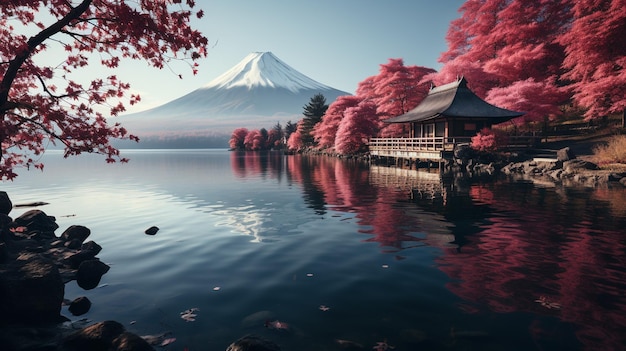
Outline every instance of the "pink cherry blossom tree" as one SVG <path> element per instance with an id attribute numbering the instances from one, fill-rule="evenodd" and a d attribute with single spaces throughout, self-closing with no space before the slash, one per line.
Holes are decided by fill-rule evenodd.
<path id="1" fill-rule="evenodd" d="M 367 147 L 367 143 L 369 138 L 377 134 L 379 127 L 379 119 L 376 111 L 377 107 L 373 101 L 368 100 L 364 100 L 354 107 L 347 108 L 344 113 L 344 117 L 338 129 L 335 144 L 335 150 L 341 154 L 353 154 L 364 151 Z"/>
<path id="2" fill-rule="evenodd" d="M 302 133 L 304 126 L 304 124 L 299 121 L 296 125 L 296 130 L 292 133 L 291 133 L 287 142 L 287 148 L 290 150 L 296 151 L 301 150 L 304 146 L 304 142 L 302 137 Z"/>
<path id="3" fill-rule="evenodd" d="M 567 29 L 570 18 L 569 8 L 559 1 L 539 0 L 469 0 L 463 4 L 459 10 L 463 15 L 452 22 L 447 35 L 448 50 L 439 57 L 444 66 L 440 72 L 426 76 L 438 85 L 450 82 L 462 76 L 469 80 L 472 89 L 476 94 L 490 102 L 506 108 L 526 111 L 525 120 L 536 120 L 554 116 L 560 112 L 558 106 L 568 101 L 570 93 L 561 80 L 561 64 L 565 55 L 564 48 L 556 39 Z M 538 104 L 530 103 L 538 100 Z"/>
<path id="4" fill-rule="evenodd" d="M 357 96 L 348 95 L 346 96 L 339 96 L 334 102 L 330 104 L 320 123 L 316 124 L 312 132 L 315 141 L 320 149 L 325 149 L 334 147 L 337 131 L 344 117 L 346 109 L 357 106 L 363 99 Z"/>
<path id="5" fill-rule="evenodd" d="M 194 11 L 194 0 L 161 0 L 132 2 L 113 0 L 32 0 L 27 1 L 1 1 L 0 7 L 0 179 L 13 179 L 16 175 L 13 168 L 33 166 L 42 169 L 44 165 L 31 156 L 44 153 L 44 140 L 63 144 L 66 157 L 84 152 L 93 152 L 106 155 L 106 162 L 125 161 L 110 143 L 111 138 L 138 139 L 116 123 L 112 124 L 106 119 L 125 111 L 125 103 L 136 104 L 141 97 L 129 93 L 130 86 L 119 79 L 114 70 L 126 59 L 140 59 L 159 69 L 170 66 L 176 59 L 188 63 L 195 75 L 197 66 L 193 61 L 206 55 L 207 39 L 190 25 L 192 16 L 203 17 L 203 11 Z M 94 61 L 111 70 L 111 74 L 85 84 L 71 79 L 89 67 Z M 53 45 L 65 51 L 65 60 L 57 65 L 41 65 L 36 58 L 44 55 Z"/>
<path id="6" fill-rule="evenodd" d="M 567 56 L 564 60 L 563 67 L 568 70 L 563 76 L 573 82 L 572 86 L 574 91 L 573 98 L 577 104 L 587 109 L 585 116 L 589 119 L 598 118 L 613 113 L 621 113 L 623 117 L 622 124 L 626 128 L 626 46 L 624 40 L 626 36 L 626 2 L 622 0 L 565 0 L 565 5 L 571 7 L 573 12 L 573 21 L 569 30 L 560 36 L 559 41 L 564 45 Z"/>
<path id="7" fill-rule="evenodd" d="M 247 128 L 238 128 L 233 131 L 233 132 L 229 141 L 229 147 L 234 150 L 241 150 L 245 149 L 245 141 L 246 137 L 249 132 Z"/>

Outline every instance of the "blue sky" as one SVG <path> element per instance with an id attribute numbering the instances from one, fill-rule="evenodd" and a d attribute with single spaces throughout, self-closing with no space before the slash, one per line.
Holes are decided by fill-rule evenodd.
<path id="1" fill-rule="evenodd" d="M 163 104 L 188 93 L 204 85 L 235 65 L 249 53 L 255 51 L 269 51 L 300 72 L 322 83 L 353 94 L 358 83 L 367 77 L 378 73 L 379 65 L 391 58 L 403 58 L 406 65 L 418 65 L 439 69 L 438 57 L 447 47 L 445 37 L 450 21 L 459 17 L 458 9 L 464 1 L 458 0 L 326 0 L 304 1 L 280 0 L 223 0 L 217 1 L 197 0 L 197 8 L 204 9 L 205 17 L 193 23 L 210 41 L 209 57 L 200 61 L 199 75 L 193 76 L 185 66 L 173 65 L 175 72 L 145 67 L 145 62 L 124 62 L 116 73 L 120 79 L 131 83 L 133 90 L 142 94 L 142 103 L 131 108 L 129 112 L 141 111 Z M 177 77 L 178 72 L 183 74 L 183 81 Z"/>

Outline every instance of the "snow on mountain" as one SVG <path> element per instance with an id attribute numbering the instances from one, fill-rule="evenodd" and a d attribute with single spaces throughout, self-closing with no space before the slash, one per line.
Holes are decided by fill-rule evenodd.
<path id="1" fill-rule="evenodd" d="M 214 88 L 223 88 L 227 89 L 242 86 L 251 89 L 257 87 L 285 88 L 295 93 L 301 90 L 327 90 L 331 88 L 312 79 L 297 71 L 285 63 L 270 52 L 253 52 L 248 55 L 240 62 L 232 68 L 210 82 L 204 87 L 205 89 Z"/>
<path id="2" fill-rule="evenodd" d="M 351 95 L 318 82 L 299 72 L 282 61 L 270 52 L 255 52 L 248 55 L 239 63 L 201 88 L 158 107 L 138 113 L 121 116 L 118 120 L 132 133 L 145 140 L 171 140 L 175 139 L 184 144 L 180 139 L 191 138 L 215 138 L 226 141 L 234 129 L 241 127 L 252 129 L 264 128 L 269 129 L 279 122 L 284 125 L 288 121 L 296 122 L 302 118 L 303 108 L 315 94 L 322 93 L 330 105 L 338 96 Z"/>

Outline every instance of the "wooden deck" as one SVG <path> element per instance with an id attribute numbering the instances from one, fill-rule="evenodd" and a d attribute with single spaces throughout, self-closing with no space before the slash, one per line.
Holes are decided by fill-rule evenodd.
<path id="1" fill-rule="evenodd" d="M 434 137 L 428 137 L 426 138 L 371 138 L 369 144 L 369 150 L 371 155 L 381 157 L 387 157 L 439 161 L 451 157 L 454 146 L 460 143 L 469 143 L 470 138 L 456 138 Z"/>
<path id="2" fill-rule="evenodd" d="M 471 137 L 426 137 L 422 138 L 371 138 L 369 142 L 369 151 L 372 156 L 414 160 L 435 161 L 439 161 L 451 159 L 456 145 L 461 144 L 467 144 L 471 142 Z M 534 146 L 538 140 L 537 137 L 509 137 L 509 143 L 506 148 L 515 149 L 528 148 Z"/>

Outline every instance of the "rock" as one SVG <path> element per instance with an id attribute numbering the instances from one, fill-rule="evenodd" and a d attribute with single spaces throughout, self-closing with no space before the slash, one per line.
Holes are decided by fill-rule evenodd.
<path id="1" fill-rule="evenodd" d="M 149 343 L 139 336 L 135 334 L 127 332 L 123 332 L 123 333 L 113 340 L 112 344 L 113 350 L 120 351 L 154 351 L 154 349 Z"/>
<path id="2" fill-rule="evenodd" d="M 576 157 L 569 147 L 565 147 L 557 151 L 557 160 L 563 162 L 571 160 L 576 159 Z"/>
<path id="3" fill-rule="evenodd" d="M 64 263 L 74 269 L 78 269 L 83 262 L 94 259 L 97 253 L 95 251 L 85 250 L 80 251 L 68 254 L 64 259 Z"/>
<path id="4" fill-rule="evenodd" d="M 81 251 L 90 251 L 94 253 L 94 256 L 101 252 L 102 248 L 102 247 L 93 241 L 89 241 L 82 244 L 81 249 Z"/>
<path id="5" fill-rule="evenodd" d="M 14 220 L 16 226 L 25 226 L 31 231 L 53 232 L 59 227 L 56 221 L 55 217 L 46 215 L 43 211 L 39 210 L 31 210 L 26 212 L 19 217 Z"/>
<path id="6" fill-rule="evenodd" d="M 615 182 L 619 182 L 620 181 L 625 177 L 626 177 L 626 173 L 611 173 L 609 176 L 609 181 Z"/>
<path id="7" fill-rule="evenodd" d="M 624 186 L 626 186 L 626 177 L 622 178 L 619 180 L 620 181 L 618 182 Z"/>
<path id="8" fill-rule="evenodd" d="M 21 254 L 17 260 L 0 266 L 0 324 L 8 325 L 22 323 L 32 324 L 37 323 L 57 323 L 63 319 L 60 314 L 64 293 L 64 285 L 57 267 L 51 260 L 40 254 Z"/>
<path id="9" fill-rule="evenodd" d="M 150 235 L 155 235 L 159 230 L 159 228 L 155 226 L 151 226 L 151 227 L 145 230 L 145 234 Z"/>
<path id="10" fill-rule="evenodd" d="M 91 301 L 86 297 L 82 296 L 75 299 L 71 302 L 68 308 L 69 312 L 73 314 L 75 316 L 79 316 L 84 314 L 88 312 L 91 306 Z"/>
<path id="11" fill-rule="evenodd" d="M 99 283 L 102 277 L 110 268 L 109 266 L 99 260 L 96 259 L 84 261 L 79 265 L 76 277 L 77 284 L 83 289 L 88 290 L 95 288 Z"/>
<path id="12" fill-rule="evenodd" d="M 9 255 L 8 249 L 5 242 L 4 242 L 0 240 L 0 264 L 4 263 L 8 261 Z"/>
<path id="13" fill-rule="evenodd" d="M 595 170 L 599 169 L 598 165 L 594 163 L 591 162 L 578 159 L 573 160 L 567 161 L 563 163 L 563 169 L 568 172 L 575 172 L 579 170 Z"/>
<path id="14" fill-rule="evenodd" d="M 252 335 L 248 335 L 241 338 L 229 345 L 226 351 L 280 351 L 280 347 L 276 344 L 270 341 L 257 336 Z"/>
<path id="15" fill-rule="evenodd" d="M 0 214 L 3 214 L 8 215 L 11 211 L 13 207 L 13 205 L 7 193 L 3 191 L 0 191 Z"/>
<path id="16" fill-rule="evenodd" d="M 90 229 L 81 225 L 72 225 L 65 230 L 59 237 L 67 242 L 75 241 L 79 241 L 81 245 L 90 234 Z"/>
<path id="17" fill-rule="evenodd" d="M 125 332 L 124 328 L 120 323 L 113 321 L 103 321 L 84 328 L 76 332 L 65 337 L 62 342 L 61 346 L 61 350 L 66 351 L 83 351 L 87 350 L 94 351 L 109 351 L 115 339 Z"/>

